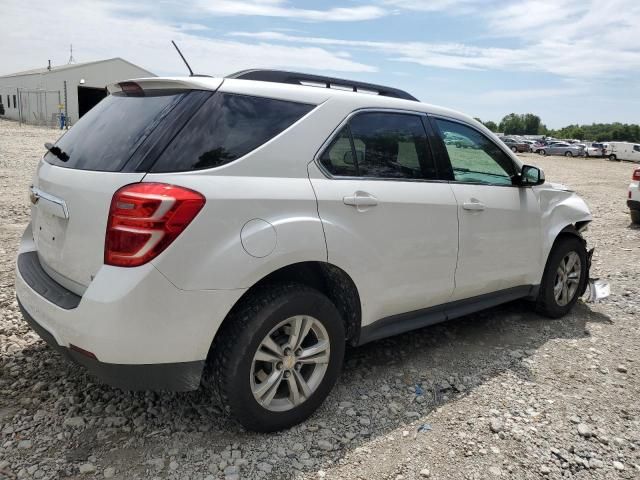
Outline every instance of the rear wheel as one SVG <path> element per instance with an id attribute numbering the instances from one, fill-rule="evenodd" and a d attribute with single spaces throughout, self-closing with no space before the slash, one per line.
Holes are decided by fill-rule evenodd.
<path id="1" fill-rule="evenodd" d="M 212 351 L 210 380 L 225 411 L 248 430 L 267 432 L 285 429 L 304 421 L 318 408 L 333 387 L 341 368 L 345 349 L 345 331 L 339 312 L 331 301 L 318 291 L 300 284 L 278 284 L 265 287 L 255 293 L 230 315 L 218 335 Z"/>
<path id="2" fill-rule="evenodd" d="M 565 154 L 566 157 L 572 157 L 573 155 L 574 154 L 570 151 L 566 151 Z"/>
<path id="3" fill-rule="evenodd" d="M 587 280 L 587 254 L 584 242 L 575 236 L 563 236 L 557 240 L 549 256 L 542 280 L 536 304 L 536 310 L 542 315 L 553 318 L 558 318 L 563 316 L 571 310 L 584 290 Z"/>
<path id="4" fill-rule="evenodd" d="M 512 152 L 517 153 L 517 147 L 513 146 L 514 147 L 511 147 Z"/>
<path id="5" fill-rule="evenodd" d="M 631 221 L 636 224 L 640 224 L 640 210 L 630 210 Z"/>
<path id="6" fill-rule="evenodd" d="M 610 161 L 617 161 L 617 156 L 614 154 L 610 154 L 612 155 L 608 155 L 610 156 L 608 157 Z"/>

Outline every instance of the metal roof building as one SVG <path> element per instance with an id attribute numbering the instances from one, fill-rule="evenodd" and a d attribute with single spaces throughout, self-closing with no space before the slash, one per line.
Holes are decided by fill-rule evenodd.
<path id="1" fill-rule="evenodd" d="M 106 85 L 131 78 L 152 77 L 154 74 L 121 58 L 117 57 L 105 60 L 46 67 L 0 76 L 0 118 L 8 118 L 26 123 L 52 126 L 59 125 L 59 115 L 64 112 L 70 125 L 74 123 L 93 106 L 106 96 Z"/>

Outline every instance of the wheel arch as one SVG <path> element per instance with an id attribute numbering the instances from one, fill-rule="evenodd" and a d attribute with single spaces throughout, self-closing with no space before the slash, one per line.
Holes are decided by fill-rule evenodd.
<path id="1" fill-rule="evenodd" d="M 342 269 L 328 262 L 314 261 L 306 261 L 291 264 L 278 268 L 255 282 L 235 303 L 228 313 L 218 329 L 212 341 L 213 346 L 219 333 L 230 318 L 233 312 L 243 304 L 257 290 L 271 284 L 291 283 L 292 282 L 305 285 L 315 289 L 327 296 L 334 304 L 340 313 L 344 323 L 347 342 L 356 346 L 360 335 L 361 319 L 361 304 L 359 292 L 352 278 Z"/>

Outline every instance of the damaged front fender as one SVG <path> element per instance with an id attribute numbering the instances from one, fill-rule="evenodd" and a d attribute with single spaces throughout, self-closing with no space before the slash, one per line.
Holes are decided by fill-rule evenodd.
<path id="1" fill-rule="evenodd" d="M 543 258 L 547 258 L 556 239 L 560 233 L 569 229 L 578 236 L 592 220 L 592 216 L 588 206 L 576 193 L 559 184 L 546 183 L 536 188 L 540 205 L 543 237 Z"/>

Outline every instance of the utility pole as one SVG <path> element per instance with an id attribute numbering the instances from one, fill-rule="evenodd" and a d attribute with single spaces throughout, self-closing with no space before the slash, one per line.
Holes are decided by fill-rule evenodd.
<path id="1" fill-rule="evenodd" d="M 68 129 L 68 117 L 67 96 L 67 82 L 66 79 L 63 83 L 64 87 L 64 113 L 65 117 L 64 121 L 65 129 Z"/>

